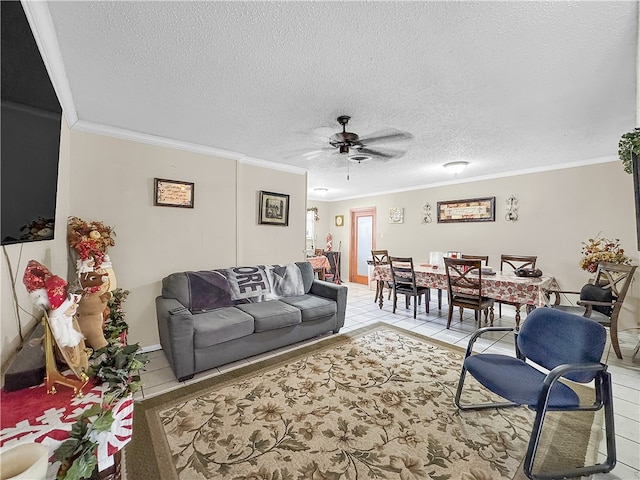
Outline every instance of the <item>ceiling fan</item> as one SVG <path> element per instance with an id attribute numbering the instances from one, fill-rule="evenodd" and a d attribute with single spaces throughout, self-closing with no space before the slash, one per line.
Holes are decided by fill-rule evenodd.
<path id="1" fill-rule="evenodd" d="M 347 115 L 342 115 L 337 118 L 338 123 L 342 126 L 342 131 L 334 134 L 329 137 L 329 144 L 341 154 L 347 154 L 350 160 L 360 163 L 375 157 L 387 160 L 392 158 L 396 158 L 404 155 L 405 151 L 397 150 L 372 149 L 367 146 L 376 143 L 388 142 L 412 139 L 414 137 L 410 133 L 393 129 L 389 129 L 367 137 L 361 138 L 355 133 L 346 131 L 346 127 L 351 117 Z"/>

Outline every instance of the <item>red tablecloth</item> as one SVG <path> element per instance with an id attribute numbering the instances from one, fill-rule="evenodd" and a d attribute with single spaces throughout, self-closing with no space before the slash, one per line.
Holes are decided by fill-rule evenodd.
<path id="1" fill-rule="evenodd" d="M 44 385 L 11 392 L 0 391 L 0 453 L 20 444 L 37 442 L 49 446 L 51 455 L 68 436 L 77 416 L 83 411 L 102 401 L 102 393 L 107 387 L 90 384 L 83 389 L 84 395 L 81 399 L 73 397 L 73 390 L 60 386 L 56 394 L 47 394 Z M 114 422 L 109 432 L 98 433 L 98 469 L 102 471 L 114 464 L 113 455 L 130 441 L 132 435 L 133 417 L 133 398 L 130 396 L 121 400 L 113 409 Z M 50 465 L 47 478 L 54 478 L 60 463 L 54 463 L 50 456 Z"/>

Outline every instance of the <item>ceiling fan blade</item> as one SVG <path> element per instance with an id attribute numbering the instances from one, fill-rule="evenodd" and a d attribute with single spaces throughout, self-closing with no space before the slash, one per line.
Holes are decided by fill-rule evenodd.
<path id="1" fill-rule="evenodd" d="M 367 137 L 360 138 L 360 143 L 367 145 L 375 143 L 397 141 L 405 140 L 409 140 L 413 139 L 413 135 L 408 132 L 403 131 L 395 129 L 388 129 L 388 130 L 377 132 Z"/>
<path id="2" fill-rule="evenodd" d="M 369 155 L 386 159 L 397 158 L 401 157 L 407 152 L 399 150 L 380 150 L 363 147 L 357 150 L 359 153 Z"/>
<path id="3" fill-rule="evenodd" d="M 331 153 L 336 149 L 332 147 L 325 147 L 311 150 L 309 149 L 305 149 L 290 151 L 284 154 L 284 158 L 290 159 L 299 158 L 307 160 L 311 160 L 316 158 L 322 155 Z"/>

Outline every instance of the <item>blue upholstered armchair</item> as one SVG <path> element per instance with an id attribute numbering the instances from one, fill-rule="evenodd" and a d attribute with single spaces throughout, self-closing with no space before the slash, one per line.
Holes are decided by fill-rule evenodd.
<path id="1" fill-rule="evenodd" d="M 526 406 L 536 412 L 523 469 L 528 478 L 533 479 L 573 477 L 611 471 L 616 464 L 616 456 L 611 377 L 606 364 L 600 363 L 606 341 L 606 332 L 603 326 L 584 317 L 545 307 L 536 309 L 528 315 L 516 339 L 516 350 L 513 356 L 487 353 L 473 354 L 473 344 L 485 333 L 495 331 L 513 331 L 507 327 L 489 327 L 476 330 L 469 342 L 461 372 L 454 403 L 462 410 Z M 572 468 L 559 472 L 533 473 L 533 469 L 547 411 L 592 411 L 604 409 L 607 451 L 606 461 L 599 464 Z M 506 400 L 499 403 L 463 404 L 465 376 L 468 371 L 482 386 Z M 563 378 L 579 383 L 594 383 L 593 402 L 585 403 L 568 383 L 562 383 Z M 544 370 L 534 367 L 532 361 Z"/>

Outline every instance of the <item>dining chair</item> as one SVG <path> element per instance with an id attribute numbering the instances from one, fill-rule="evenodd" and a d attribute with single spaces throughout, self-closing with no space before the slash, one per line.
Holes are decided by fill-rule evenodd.
<path id="1" fill-rule="evenodd" d="M 476 323 L 480 328 L 481 318 L 481 312 L 485 312 L 485 324 L 490 316 L 491 324 L 493 326 L 494 314 L 493 308 L 494 304 L 494 299 L 482 295 L 482 264 L 480 260 L 461 259 L 445 257 L 444 261 L 447 279 L 449 308 L 447 324 L 446 328 L 449 330 L 453 314 L 453 310 L 455 306 L 460 307 L 460 321 L 462 321 L 463 309 L 469 308 L 474 310 Z"/>
<path id="2" fill-rule="evenodd" d="M 332 283 L 341 284 L 342 282 L 340 276 L 340 252 L 336 251 L 325 251 L 324 254 L 327 258 L 329 262 L 330 268 L 329 272 L 325 272 L 325 281 L 334 282 Z"/>
<path id="3" fill-rule="evenodd" d="M 599 262 L 594 279 L 582 287 L 581 291 L 570 291 L 552 290 L 547 292 L 555 297 L 551 306 L 554 309 L 560 310 L 589 318 L 609 328 L 612 346 L 618 358 L 623 358 L 620 348 L 618 336 L 618 317 L 635 272 L 638 266 L 627 265 L 605 262 Z M 561 305 L 561 296 L 580 295 L 576 305 Z"/>
<path id="4" fill-rule="evenodd" d="M 513 272 L 520 268 L 529 268 L 534 269 L 536 266 L 537 256 L 507 255 L 502 254 L 501 257 L 501 261 L 500 268 L 501 272 Z M 518 304 L 502 300 L 498 301 L 498 317 L 501 318 L 501 307 L 503 303 L 512 306 L 519 307 Z"/>
<path id="5" fill-rule="evenodd" d="M 417 285 L 412 257 L 389 257 L 389 261 L 392 278 L 393 313 L 395 313 L 397 305 L 397 295 L 401 294 L 405 295 L 405 305 L 408 310 L 410 298 L 414 297 L 413 308 L 413 318 L 415 319 L 417 315 L 417 306 L 422 295 L 425 295 L 425 305 L 426 313 L 429 313 L 430 288 L 426 287 L 422 287 Z"/>
<path id="6" fill-rule="evenodd" d="M 374 267 L 380 265 L 385 265 L 389 264 L 389 259 L 388 250 L 371 250 L 372 258 L 373 263 Z M 390 301 L 392 290 L 392 283 L 388 281 L 382 280 L 377 280 L 375 297 L 374 299 L 374 303 L 377 303 L 382 295 L 385 287 L 388 289 L 388 298 Z"/>
<path id="7" fill-rule="evenodd" d="M 488 266 L 488 262 L 489 256 L 487 255 L 472 255 L 462 254 L 461 257 L 463 259 L 480 260 L 485 262 L 485 266 Z"/>
<path id="8" fill-rule="evenodd" d="M 460 375 L 454 402 L 461 411 L 487 409 L 526 406 L 536 413 L 523 465 L 524 474 L 530 479 L 547 479 L 579 477 L 612 471 L 616 463 L 615 432 L 611 375 L 601 360 L 606 342 L 606 332 L 603 326 L 579 316 L 545 307 L 532 310 L 516 338 L 515 354 L 473 353 L 474 343 L 486 333 L 516 331 L 511 327 L 485 327 L 474 332 L 468 344 Z M 547 412 L 552 411 L 573 412 L 592 412 L 604 410 L 604 422 L 607 454 L 604 462 L 598 464 L 585 466 L 566 461 L 557 466 L 564 471 L 541 471 L 542 458 L 536 464 L 536 456 L 544 455 L 544 449 L 538 449 Z M 461 401 L 467 371 L 488 391 L 500 396 L 503 400 L 487 403 L 471 404 L 467 400 Z M 592 382 L 591 393 L 580 398 L 572 382 L 585 384 Z M 566 441 L 571 449 L 572 437 L 566 432 Z M 478 398 L 490 399 L 484 392 Z M 475 384 L 472 392 L 479 394 Z M 562 378 L 570 382 L 560 382 Z M 537 472 L 533 472 L 534 464 Z"/>

